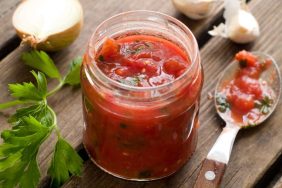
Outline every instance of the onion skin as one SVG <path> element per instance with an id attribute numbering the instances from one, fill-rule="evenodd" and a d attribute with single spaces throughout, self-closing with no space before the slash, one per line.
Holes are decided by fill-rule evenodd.
<path id="1" fill-rule="evenodd" d="M 21 38 L 23 42 L 28 44 L 32 47 L 39 50 L 47 51 L 52 52 L 61 50 L 66 47 L 73 43 L 76 38 L 78 37 L 80 32 L 83 25 L 83 21 L 82 20 L 76 24 L 72 27 L 62 32 L 51 35 L 46 39 L 45 40 L 40 42 L 34 37 L 17 29 L 16 28 L 17 35 Z"/>

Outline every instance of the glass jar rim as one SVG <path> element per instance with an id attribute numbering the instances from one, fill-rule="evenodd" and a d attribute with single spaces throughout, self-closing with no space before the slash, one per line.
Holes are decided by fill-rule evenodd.
<path id="1" fill-rule="evenodd" d="M 183 23 L 177 19 L 171 16 L 157 11 L 145 10 L 131 10 L 133 11 L 128 11 L 120 13 L 110 17 L 99 24 L 92 35 L 91 35 L 89 44 L 88 45 L 87 53 L 90 57 L 91 59 L 95 60 L 94 54 L 90 52 L 96 51 L 95 50 L 95 46 L 92 45 L 92 41 L 95 41 L 96 34 L 99 29 L 108 22 L 116 18 L 124 16 L 128 14 L 140 14 L 145 13 L 158 15 L 162 17 L 164 19 L 166 19 L 175 23 L 179 26 L 187 33 L 191 36 L 192 43 L 193 43 L 192 47 L 193 49 L 192 50 L 198 54 L 193 55 L 192 57 L 190 56 L 191 63 L 190 65 L 182 75 L 178 77 L 174 80 L 160 85 L 155 86 L 143 87 L 132 86 L 130 85 L 124 84 L 112 79 L 107 76 L 98 68 L 97 64 L 93 63 L 93 64 L 98 71 L 101 77 L 112 85 L 125 90 L 131 91 L 144 92 L 152 90 L 157 90 L 165 88 L 176 82 L 180 80 L 192 71 L 193 68 L 197 62 L 197 58 L 199 58 L 199 50 L 197 41 L 194 35 L 190 29 Z"/>

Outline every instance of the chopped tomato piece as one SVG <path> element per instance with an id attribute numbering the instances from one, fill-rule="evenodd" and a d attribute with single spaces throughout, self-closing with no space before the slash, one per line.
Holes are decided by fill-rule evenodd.
<path id="1" fill-rule="evenodd" d="M 254 102 L 252 98 L 251 97 L 245 98 L 241 96 L 237 98 L 236 98 L 233 104 L 235 108 L 240 110 L 242 112 L 247 112 L 253 109 L 254 107 Z"/>
<path id="2" fill-rule="evenodd" d="M 176 77 L 178 77 L 182 75 L 186 70 L 187 69 L 182 69 L 176 73 Z"/>
<path id="3" fill-rule="evenodd" d="M 241 69 L 238 71 L 238 75 L 237 75 L 238 77 L 243 76 L 248 76 L 252 78 L 257 79 L 260 77 L 261 71 L 261 70 L 256 67 L 248 67 Z"/>
<path id="4" fill-rule="evenodd" d="M 244 50 L 239 52 L 235 55 L 235 59 L 241 63 L 245 64 L 245 66 L 256 66 L 257 64 L 257 57 L 255 56 L 251 53 Z"/>
<path id="5" fill-rule="evenodd" d="M 121 58 L 120 60 L 120 64 L 123 66 L 133 66 L 135 63 L 133 60 L 125 58 Z"/>
<path id="6" fill-rule="evenodd" d="M 150 36 L 137 35 L 135 36 L 127 36 L 123 38 L 111 39 L 106 39 L 104 43 L 97 53 L 96 58 L 98 67 L 107 75 L 114 80 L 120 81 L 121 77 L 126 78 L 124 83 L 132 86 L 131 81 L 138 77 L 146 78 L 136 84 L 132 84 L 137 87 L 144 87 L 160 85 L 168 82 L 172 82 L 176 78 L 183 74 L 187 68 L 191 63 L 187 55 L 177 45 L 170 41 Z"/>
<path id="7" fill-rule="evenodd" d="M 245 93 L 254 95 L 257 98 L 261 98 L 262 96 L 262 90 L 260 86 L 259 81 L 257 79 L 253 79 L 247 76 L 243 76 L 236 78 L 234 83 L 237 87 L 241 88 L 239 89 Z"/>
<path id="8" fill-rule="evenodd" d="M 130 75 L 130 73 L 128 69 L 129 68 L 124 67 L 123 68 L 119 68 L 115 70 L 115 72 L 117 75 L 125 77 L 126 76 Z"/>
<path id="9" fill-rule="evenodd" d="M 153 60 L 156 61 L 161 61 L 161 57 L 157 56 L 159 55 L 153 54 L 152 57 Z"/>
<path id="10" fill-rule="evenodd" d="M 268 69 L 271 65 L 272 64 L 272 60 L 271 59 L 267 59 L 262 63 L 261 64 L 261 69 L 264 70 Z"/>
<path id="11" fill-rule="evenodd" d="M 177 73 L 186 68 L 185 65 L 184 65 L 181 63 L 173 59 L 171 59 L 167 61 L 164 64 L 164 71 L 169 74 L 174 74 L 172 75 L 178 76 L 178 74 Z"/>
<path id="12" fill-rule="evenodd" d="M 149 63 L 151 64 L 146 64 L 146 68 L 145 68 L 147 73 L 152 73 L 153 74 L 157 72 L 158 70 L 157 66 L 153 64 Z"/>
<path id="13" fill-rule="evenodd" d="M 109 61 L 114 59 L 120 55 L 119 52 L 120 47 L 119 46 L 115 39 L 108 38 L 104 43 L 100 52 L 98 56 L 99 60 L 102 61 Z"/>
<path id="14" fill-rule="evenodd" d="M 239 90 L 235 90 L 232 94 L 227 96 L 227 100 L 231 103 L 231 110 L 233 110 L 237 111 L 241 113 L 245 113 L 249 111 L 254 108 L 254 101 L 252 95 L 251 95 L 244 93 L 243 93 Z"/>
<path id="15" fill-rule="evenodd" d="M 136 59 L 140 59 L 142 58 L 146 59 L 144 58 L 152 58 L 152 56 L 151 52 L 143 52 L 141 53 L 140 53 L 136 55 Z"/>

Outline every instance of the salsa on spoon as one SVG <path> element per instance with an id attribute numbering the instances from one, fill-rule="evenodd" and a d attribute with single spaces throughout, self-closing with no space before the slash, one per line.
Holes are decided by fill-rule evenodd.
<path id="1" fill-rule="evenodd" d="M 223 72 L 219 82 L 216 87 L 215 94 L 215 104 L 217 112 L 226 123 L 225 127 L 203 163 L 194 187 L 218 187 L 224 174 L 225 169 L 229 159 L 234 141 L 237 134 L 240 129 L 256 126 L 266 120 L 274 110 L 279 100 L 280 94 L 280 74 L 278 66 L 270 56 L 262 53 L 256 52 L 251 53 L 246 51 L 242 51 L 236 54 L 235 59 Z"/>

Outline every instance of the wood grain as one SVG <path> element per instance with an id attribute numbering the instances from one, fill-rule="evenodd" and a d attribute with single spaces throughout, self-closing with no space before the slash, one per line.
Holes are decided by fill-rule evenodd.
<path id="1" fill-rule="evenodd" d="M 88 41 L 91 35 L 96 28 L 98 24 L 109 17 L 121 12 L 136 9 L 143 9 L 159 11 L 178 18 L 188 25 L 197 37 L 199 37 L 203 31 L 209 27 L 209 23 L 211 22 L 219 16 L 219 11 L 222 6 L 218 6 L 213 16 L 207 19 L 197 22 L 188 19 L 175 10 L 170 1 L 166 0 L 148 0 L 144 1 L 136 0 L 123 0 L 122 3 L 120 1 L 108 0 L 101 1 L 85 0 L 81 0 L 85 15 L 85 24 L 79 38 L 68 48 L 56 53 L 51 54 L 61 72 L 66 72 L 69 62 L 75 57 L 84 53 Z M 67 138 L 74 147 L 79 147 L 81 143 L 81 133 L 83 124 L 81 108 L 81 95 L 79 89 L 73 89 L 66 87 L 54 96 L 50 98 L 49 102 L 57 114 L 58 118 L 58 123 L 64 137 Z M 7 84 L 10 83 L 27 81 L 31 80 L 31 74 L 29 74 L 29 70 L 20 60 L 20 55 L 23 51 L 27 51 L 28 47 L 18 47 L 0 62 L 1 66 L 0 67 L 0 102 L 5 102 L 11 99 L 8 95 L 8 91 Z M 49 164 L 48 163 L 52 154 L 52 148 L 56 141 L 54 134 L 50 139 L 47 140 L 41 148 L 39 159 L 40 168 L 45 175 Z M 6 121 L 7 116 L 12 113 L 11 109 L 0 113 L 0 131 L 9 127 Z M 50 88 L 55 87 L 56 81 L 51 80 Z M 8 16 L 5 20 L 5 22 L 10 22 Z M 11 36 L 5 33 L 5 37 L 8 38 Z"/>
<path id="2" fill-rule="evenodd" d="M 220 125 L 225 125 L 215 113 L 213 102 L 207 99 L 207 94 L 213 90 L 220 73 L 231 60 L 233 55 L 240 49 L 245 49 L 255 51 L 262 51 L 270 54 L 275 58 L 279 65 L 280 71 L 282 70 L 282 18 L 282 1 L 278 0 L 272 0 L 272 3 L 262 0 L 255 0 L 250 3 L 251 10 L 257 18 L 261 27 L 261 34 L 259 39 L 252 44 L 244 45 L 237 45 L 225 39 L 217 38 L 213 38 L 205 45 L 201 51 L 202 62 L 205 70 L 205 82 L 202 94 L 201 112 L 200 113 L 201 124 L 199 132 L 198 148 L 195 153 L 190 162 L 174 175 L 168 178 L 162 180 L 150 182 L 141 182 L 143 183 L 124 181 L 113 177 L 101 171 L 89 161 L 85 165 L 84 173 L 81 179 L 77 178 L 67 183 L 64 187 L 137 187 L 148 188 L 171 187 L 192 187 L 200 168 L 201 161 L 205 158 L 221 131 Z M 282 117 L 281 99 L 275 113 L 266 122 L 255 128 L 241 131 L 238 136 L 222 183 L 223 187 L 230 187 L 234 188 L 243 187 L 253 187 L 266 171 L 282 153 L 282 141 L 281 143 L 282 133 L 281 125 Z"/>
<path id="3" fill-rule="evenodd" d="M 0 40 L 0 45 L 5 44 L 6 41 L 14 35 L 15 35 L 14 29 L 12 25 L 12 17 L 13 13 L 17 6 L 20 2 L 20 0 L 1 0 L 0 3 L 0 26 L 1 24 L 0 31 L 1 35 Z"/>
<path id="4" fill-rule="evenodd" d="M 15 47 L 19 41 L 18 39 L 16 42 L 15 44 L 15 42 L 16 38 L 14 29 L 12 25 L 12 17 L 13 13 L 17 6 L 20 2 L 20 0 L 1 0 L 0 3 L 0 35 L 1 33 L 0 40 L 0 59 L 9 51 L 14 50 L 12 49 L 8 49 L 14 45 Z"/>

